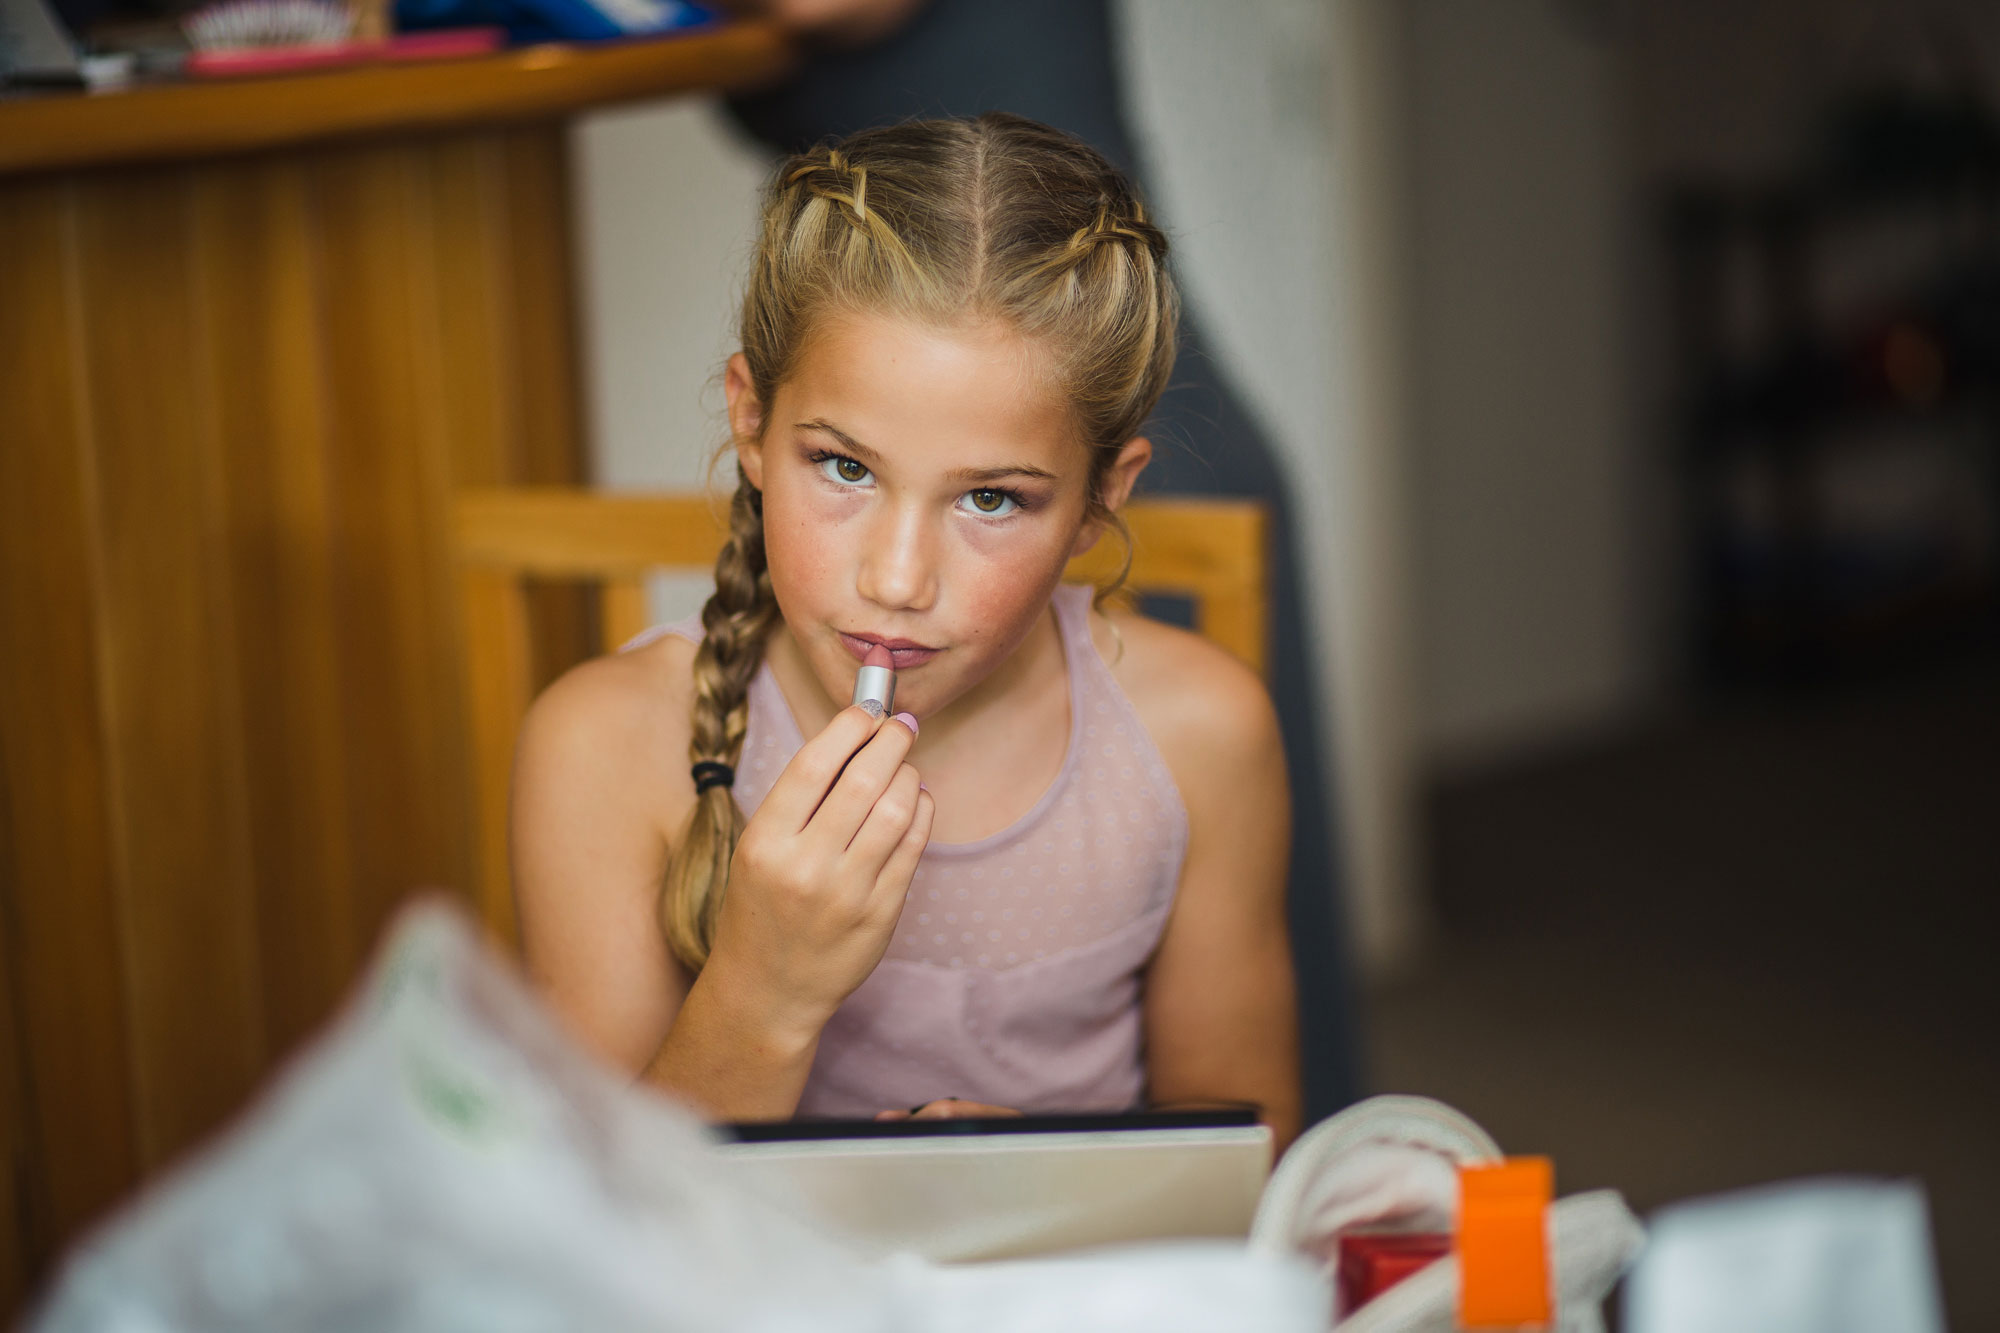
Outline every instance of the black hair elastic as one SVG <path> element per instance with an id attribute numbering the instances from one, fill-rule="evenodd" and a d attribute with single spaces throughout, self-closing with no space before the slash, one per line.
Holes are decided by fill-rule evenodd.
<path id="1" fill-rule="evenodd" d="M 701 761 L 692 765 L 691 774 L 695 784 L 696 793 L 700 794 L 715 786 L 733 787 L 734 769 L 729 765 L 714 761 Z"/>

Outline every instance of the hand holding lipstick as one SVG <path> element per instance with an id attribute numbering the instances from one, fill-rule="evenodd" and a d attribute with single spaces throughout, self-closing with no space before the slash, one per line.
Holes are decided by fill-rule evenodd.
<path id="1" fill-rule="evenodd" d="M 838 1006 L 873 970 L 886 950 L 931 827 L 935 803 L 905 759 L 917 733 L 917 719 L 905 713 L 887 717 L 862 705 L 859 687 L 856 705 L 838 712 L 825 730 L 801 747 L 745 828 L 734 855 L 707 972 L 723 969 L 742 994 L 758 996 L 765 1017 L 787 1034 L 813 1038 Z M 885 711 L 893 699 L 893 672 L 881 670 L 890 680 L 888 691 L 873 690 L 867 700 Z"/>

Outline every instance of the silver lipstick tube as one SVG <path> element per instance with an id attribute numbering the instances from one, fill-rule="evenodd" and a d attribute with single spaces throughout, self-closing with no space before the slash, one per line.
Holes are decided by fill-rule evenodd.
<path id="1" fill-rule="evenodd" d="M 895 673 L 893 668 L 863 665 L 857 673 L 852 702 L 879 717 L 893 713 L 895 689 Z"/>

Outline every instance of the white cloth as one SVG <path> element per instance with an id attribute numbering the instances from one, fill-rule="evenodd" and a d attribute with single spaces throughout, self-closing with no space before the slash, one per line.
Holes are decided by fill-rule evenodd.
<path id="1" fill-rule="evenodd" d="M 746 1333 L 1041 1333 L 1045 1330 L 1316 1333 L 1328 1323 L 1328 1290 L 1306 1264 L 1224 1242 L 1179 1242 L 1058 1259 L 945 1270 L 908 1256 L 873 1257 L 814 1219 L 801 1201 L 750 1186 L 717 1157 L 712 1136 L 691 1114 L 594 1062 L 566 1038 L 512 972 L 485 954 L 458 913 L 430 904 L 406 912 L 355 1004 L 300 1057 L 239 1125 L 136 1202 L 74 1255 L 31 1329 L 39 1333 L 549 1333 L 724 1329 Z"/>
<path id="2" fill-rule="evenodd" d="M 1653 1219 L 1651 1243 L 1625 1289 L 1624 1326 L 1631 1333 L 1944 1333 L 1923 1190 L 1913 1182 L 1833 1179 L 1792 1183 L 1688 1202 L 1664 1209 Z"/>

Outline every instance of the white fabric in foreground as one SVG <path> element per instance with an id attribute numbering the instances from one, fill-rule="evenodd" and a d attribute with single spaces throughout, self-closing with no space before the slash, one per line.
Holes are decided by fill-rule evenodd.
<path id="1" fill-rule="evenodd" d="M 1944 1333 L 1923 1188 L 1912 1182 L 1833 1179 L 1772 1186 L 1674 1205 L 1655 1215 L 1649 1249 L 1627 1284 L 1624 1325 L 1632 1333 Z"/>
<path id="2" fill-rule="evenodd" d="M 456 911 L 428 903 L 404 914 L 356 1002 L 283 1075 L 241 1123 L 138 1200 L 75 1253 L 32 1328 L 37 1333 L 522 1333 L 723 1330 L 835 1333 L 1036 1333 L 1063 1329 L 1177 1333 L 1230 1329 L 1317 1333 L 1328 1325 L 1328 1290 L 1306 1264 L 1221 1241 L 1135 1247 L 1069 1258 L 943 1270 L 906 1255 L 874 1260 L 813 1219 L 802 1203 L 740 1181 L 713 1154 L 714 1139 L 691 1115 L 594 1062 L 568 1041 L 512 972 L 485 954 Z"/>

